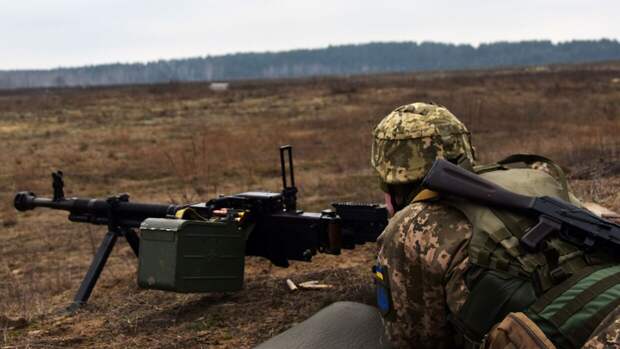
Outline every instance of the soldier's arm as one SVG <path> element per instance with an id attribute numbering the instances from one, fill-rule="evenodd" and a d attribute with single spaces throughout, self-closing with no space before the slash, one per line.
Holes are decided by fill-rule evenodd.
<path id="1" fill-rule="evenodd" d="M 607 208 L 593 202 L 587 202 L 583 204 L 583 207 L 600 217 L 606 219 L 619 223 L 620 223 L 620 214 L 617 213 Z"/>
<path id="2" fill-rule="evenodd" d="M 436 204 L 419 203 L 410 205 L 396 214 L 383 234 L 378 258 L 380 264 L 387 266 L 393 309 L 384 320 L 388 335 L 394 344 L 400 347 L 454 348 L 453 338 L 454 334 L 447 318 L 449 311 L 456 311 L 462 304 L 467 294 L 462 275 L 467 263 L 465 250 L 466 242 L 471 234 L 471 227 L 461 213 L 454 209 Z"/>

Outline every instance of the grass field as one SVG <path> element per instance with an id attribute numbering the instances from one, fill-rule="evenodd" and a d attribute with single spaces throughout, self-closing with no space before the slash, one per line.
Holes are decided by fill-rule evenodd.
<path id="1" fill-rule="evenodd" d="M 275 335 L 335 300 L 372 301 L 369 270 L 376 247 L 370 243 L 339 256 L 318 255 L 312 263 L 294 263 L 288 270 L 275 267 L 255 256 L 246 258 L 246 287 L 240 293 L 184 295 L 137 289 L 136 261 L 126 243 L 119 241 L 87 306 L 74 316 L 63 316 L 59 311 L 70 302 L 104 232 L 102 228 L 68 222 L 64 213 L 41 209 L 21 214 L 11 208 L 14 192 L 27 189 L 45 197 L 51 195 L 51 170 L 64 170 L 67 195 L 104 197 L 126 191 L 133 201 L 171 203 L 192 202 L 251 189 L 280 190 L 278 145 L 293 144 L 301 208 L 311 211 L 327 208 L 332 201 L 382 201 L 369 161 L 371 130 L 392 108 L 415 101 L 432 101 L 446 106 L 470 127 L 481 162 L 488 162 L 516 152 L 538 153 L 556 159 L 567 171 L 577 195 L 620 211 L 620 62 L 595 65 L 469 72 L 435 73 L 232 83 L 229 91 L 215 92 L 200 83 L 78 89 L 0 91 L 0 327 L 3 348 L 97 347 L 114 348 L 137 347 L 164 348 L 181 347 L 246 348 Z M 287 277 L 296 281 L 319 280 L 336 286 L 328 290 L 290 293 L 285 285 Z"/>

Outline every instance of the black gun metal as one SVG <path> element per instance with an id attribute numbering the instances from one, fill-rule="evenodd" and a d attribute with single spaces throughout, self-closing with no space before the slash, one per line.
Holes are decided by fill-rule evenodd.
<path id="1" fill-rule="evenodd" d="M 547 238 L 553 234 L 558 234 L 560 238 L 586 250 L 592 250 L 598 248 L 620 250 L 620 225 L 597 216 L 586 210 L 560 199 L 548 196 L 534 197 L 514 193 L 477 175 L 447 161 L 442 159 L 436 160 L 423 180 L 422 186 L 437 192 L 467 199 L 482 204 L 515 211 L 520 213 L 538 218 L 538 223 L 526 231 L 520 240 L 521 244 L 530 251 L 540 250 Z"/>
<path id="2" fill-rule="evenodd" d="M 75 296 L 73 302 L 68 309 L 74 311 L 87 302 L 118 238 L 123 237 L 130 245 L 135 255 L 139 255 L 140 238 L 135 230 L 148 218 L 175 218 L 178 210 L 189 209 L 202 219 L 211 219 L 224 209 L 231 209 L 245 212 L 243 221 L 254 226 L 246 242 L 245 254 L 264 257 L 277 266 L 287 267 L 290 260 L 309 261 L 318 252 L 339 254 L 342 248 L 351 249 L 356 245 L 375 240 L 387 224 L 387 211 L 383 205 L 358 203 L 333 203 L 333 208 L 317 212 L 304 212 L 297 209 L 297 198 L 291 145 L 280 147 L 280 159 L 283 188 L 281 192 L 248 192 L 216 198 L 203 203 L 185 205 L 140 203 L 130 202 L 127 193 L 105 199 L 65 197 L 63 176 L 61 171 L 53 173 L 54 198 L 37 197 L 34 193 L 26 191 L 17 193 L 14 200 L 14 207 L 21 212 L 41 207 L 69 211 L 69 221 L 107 226 L 107 231 Z M 285 168 L 288 161 L 288 176 Z"/>

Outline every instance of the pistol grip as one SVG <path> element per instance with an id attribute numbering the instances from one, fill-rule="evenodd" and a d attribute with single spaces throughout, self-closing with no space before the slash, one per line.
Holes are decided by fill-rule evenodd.
<path id="1" fill-rule="evenodd" d="M 551 234 L 555 232 L 559 232 L 561 228 L 561 223 L 557 222 L 558 221 L 552 219 L 547 216 L 541 215 L 537 224 L 527 230 L 520 240 L 521 244 L 529 251 L 537 251 L 541 248 L 541 243 Z"/>

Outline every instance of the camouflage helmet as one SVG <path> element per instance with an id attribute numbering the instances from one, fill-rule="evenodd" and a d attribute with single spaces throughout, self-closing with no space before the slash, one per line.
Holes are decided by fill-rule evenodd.
<path id="1" fill-rule="evenodd" d="M 438 105 L 422 103 L 414 103 L 399 107 L 384 118 L 376 127 L 373 132 L 374 139 L 372 147 L 371 164 L 378 173 L 382 184 L 403 184 L 415 182 L 421 180 L 431 166 L 435 159 L 460 160 L 466 158 L 473 164 L 475 159 L 474 150 L 471 144 L 469 131 L 447 108 Z"/>

